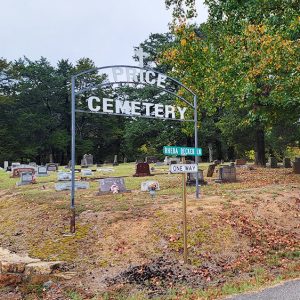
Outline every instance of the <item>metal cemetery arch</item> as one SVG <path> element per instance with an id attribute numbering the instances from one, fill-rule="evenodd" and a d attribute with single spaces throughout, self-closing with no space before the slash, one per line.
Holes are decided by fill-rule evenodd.
<path id="1" fill-rule="evenodd" d="M 93 89 L 109 86 L 113 86 L 115 84 L 122 84 L 124 83 L 138 85 L 152 86 L 167 93 L 176 97 L 181 100 L 193 109 L 194 113 L 193 120 L 175 119 L 170 120 L 194 122 L 194 147 L 198 149 L 198 133 L 197 128 L 198 124 L 197 109 L 197 98 L 196 94 L 180 82 L 173 78 L 152 69 L 143 67 L 124 65 L 113 65 L 90 69 L 79 73 L 71 77 L 71 132 L 72 136 L 71 143 L 71 171 L 72 175 L 71 184 L 71 225 L 70 230 L 73 234 L 75 230 L 75 159 L 75 113 L 78 112 L 118 115 L 130 117 L 142 117 L 158 119 L 167 119 L 167 118 L 147 116 L 136 116 L 136 115 L 100 112 L 77 110 L 76 107 L 76 96 L 85 92 L 90 91 Z M 162 78 L 186 90 L 193 98 L 193 103 L 190 102 L 183 97 L 177 95 L 175 90 L 171 90 L 160 86 L 156 86 L 155 84 L 143 81 L 144 82 L 131 80 L 105 82 L 97 85 L 87 85 L 76 90 L 76 79 L 80 79 L 81 76 L 97 72 L 101 70 L 111 69 L 112 73 L 114 69 L 121 69 L 121 68 L 133 70 L 139 70 L 139 75 L 144 76 L 143 72 L 148 73 L 148 80 L 150 77 L 149 73 Z M 198 172 L 196 178 L 196 198 L 199 198 L 199 187 Z M 198 163 L 198 157 L 195 155 L 195 163 Z"/>

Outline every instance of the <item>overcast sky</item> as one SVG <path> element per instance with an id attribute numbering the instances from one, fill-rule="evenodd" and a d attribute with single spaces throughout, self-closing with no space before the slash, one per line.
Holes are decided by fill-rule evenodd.
<path id="1" fill-rule="evenodd" d="M 165 9 L 164 0 L 0 0 L 1 7 L 0 12 L 1 29 L 0 34 L 0 56 L 9 60 L 15 60 L 25 55 L 34 61 L 44 55 L 53 65 L 62 58 L 67 58 L 73 63 L 82 57 L 92 58 L 97 66 L 102 66 L 116 64 L 137 64 L 133 60 L 133 47 L 144 41 L 152 33 L 163 33 L 168 31 L 168 24 L 171 20 L 171 12 Z M 207 8 L 202 4 L 202 0 L 197 0 L 198 17 L 196 19 L 197 24 L 203 22 L 207 19 Z"/>

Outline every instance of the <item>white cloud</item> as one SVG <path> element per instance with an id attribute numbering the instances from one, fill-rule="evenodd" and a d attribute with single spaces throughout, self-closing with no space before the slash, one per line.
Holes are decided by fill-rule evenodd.
<path id="1" fill-rule="evenodd" d="M 20 58 L 24 55 L 32 59 L 38 59 L 43 56 L 49 59 L 52 64 L 56 64 L 60 58 L 69 58 L 72 63 L 82 57 L 88 57 L 94 60 L 97 66 L 116 64 L 133 64 L 133 47 L 144 41 L 152 33 L 162 33 L 168 31 L 168 24 L 171 20 L 171 12 L 165 9 L 164 0 L 59 0 L 12 0 L 6 1 L 2 0 L 0 15 L 1 24 L 0 39 L 0 56 L 12 60 Z M 198 1 L 198 23 L 205 21 L 207 17 L 207 9 L 203 6 L 202 1 Z"/>

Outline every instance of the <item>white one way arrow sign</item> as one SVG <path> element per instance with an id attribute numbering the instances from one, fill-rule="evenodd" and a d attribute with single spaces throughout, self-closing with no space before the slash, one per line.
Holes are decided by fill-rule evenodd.
<path id="1" fill-rule="evenodd" d="M 170 167 L 170 172 L 173 173 L 194 173 L 198 172 L 198 165 L 196 164 L 171 164 Z"/>

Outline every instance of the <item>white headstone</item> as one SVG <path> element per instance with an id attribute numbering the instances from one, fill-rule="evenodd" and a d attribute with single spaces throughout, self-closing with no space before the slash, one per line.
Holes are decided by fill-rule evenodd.
<path id="1" fill-rule="evenodd" d="M 83 176 L 92 176 L 93 174 L 93 172 L 89 169 L 85 169 L 81 170 L 82 177 Z"/>
<path id="2" fill-rule="evenodd" d="M 69 181 L 67 182 L 60 182 L 55 184 L 55 189 L 56 191 L 71 190 L 71 184 L 73 184 Z M 75 190 L 80 189 L 88 189 L 89 187 L 89 182 L 87 182 L 75 181 Z"/>
<path id="3" fill-rule="evenodd" d="M 47 167 L 45 166 L 38 166 L 37 169 L 37 176 L 40 177 L 45 176 L 49 176 L 48 172 L 47 171 Z"/>
<path id="4" fill-rule="evenodd" d="M 8 166 L 8 161 L 4 161 L 4 170 L 7 170 Z"/>
<path id="5" fill-rule="evenodd" d="M 59 172 L 57 178 L 58 181 L 71 181 L 72 179 L 72 173 L 70 172 Z"/>
<path id="6" fill-rule="evenodd" d="M 141 191 L 148 191 L 153 188 L 153 190 L 160 190 L 159 183 L 158 181 L 150 180 L 146 181 L 141 183 Z"/>

